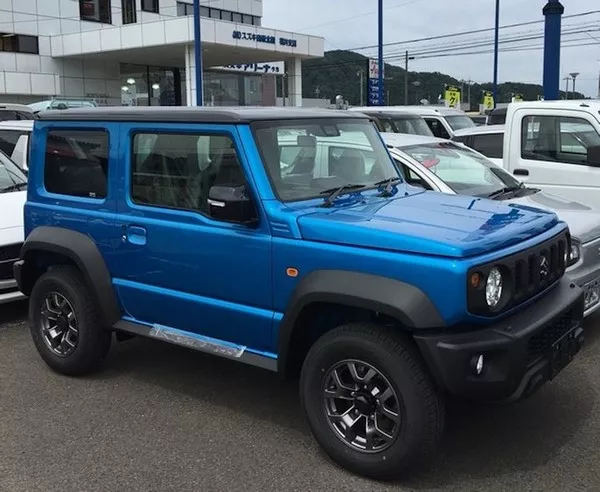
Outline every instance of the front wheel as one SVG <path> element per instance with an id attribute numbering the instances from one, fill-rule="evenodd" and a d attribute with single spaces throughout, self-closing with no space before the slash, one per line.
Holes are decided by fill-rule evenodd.
<path id="1" fill-rule="evenodd" d="M 437 447 L 442 435 L 445 416 L 443 401 L 423 368 L 420 357 L 407 340 L 376 325 L 366 324 L 350 324 L 338 328 L 322 336 L 311 349 L 303 364 L 300 386 L 302 403 L 312 431 L 316 439 L 330 457 L 341 466 L 361 475 L 382 480 L 397 478 L 410 466 L 424 461 Z"/>

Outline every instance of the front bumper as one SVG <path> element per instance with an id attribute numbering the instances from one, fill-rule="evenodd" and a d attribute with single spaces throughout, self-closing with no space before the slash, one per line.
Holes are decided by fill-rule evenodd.
<path id="1" fill-rule="evenodd" d="M 471 399 L 518 401 L 532 394 L 546 382 L 554 378 L 571 360 L 583 343 L 583 331 L 582 327 L 584 294 L 582 289 L 572 283 L 570 279 L 563 277 L 559 284 L 540 299 L 513 315 L 489 327 L 483 327 L 451 333 L 418 335 L 414 337 L 440 388 L 446 392 Z M 483 355 L 484 364 L 482 374 L 476 375 L 474 362 L 479 355 Z"/>
<path id="2" fill-rule="evenodd" d="M 26 296 L 21 292 L 19 290 L 16 280 L 12 279 L 8 280 L 0 280 L 0 305 L 24 299 Z"/>

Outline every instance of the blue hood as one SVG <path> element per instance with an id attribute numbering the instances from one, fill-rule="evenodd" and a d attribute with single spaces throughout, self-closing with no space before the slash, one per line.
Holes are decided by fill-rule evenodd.
<path id="1" fill-rule="evenodd" d="M 378 249 L 459 258 L 463 258 L 490 252 L 516 244 L 540 234 L 554 227 L 560 221 L 553 212 L 535 209 L 525 206 L 463 196 L 429 192 L 424 192 L 390 199 L 370 197 L 356 204 L 322 209 L 300 217 L 298 221 L 302 237 L 309 240 Z"/>

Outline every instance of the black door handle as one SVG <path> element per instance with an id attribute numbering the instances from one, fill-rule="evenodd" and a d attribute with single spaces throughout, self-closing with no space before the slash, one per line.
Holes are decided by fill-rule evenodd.
<path id="1" fill-rule="evenodd" d="M 514 169 L 513 174 L 516 175 L 523 176 L 527 176 L 529 175 L 529 171 L 526 169 Z"/>

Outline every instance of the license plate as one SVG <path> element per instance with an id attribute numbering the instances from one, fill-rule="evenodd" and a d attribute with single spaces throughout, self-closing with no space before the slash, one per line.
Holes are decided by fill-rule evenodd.
<path id="1" fill-rule="evenodd" d="M 589 283 L 584 286 L 584 296 L 585 294 L 584 303 L 584 310 L 587 310 L 600 302 L 600 280 L 598 279 Z"/>
<path id="2" fill-rule="evenodd" d="M 573 360 L 580 347 L 579 337 L 580 327 L 576 326 L 565 334 L 558 340 L 552 344 L 551 353 L 551 379 L 552 379 Z"/>

